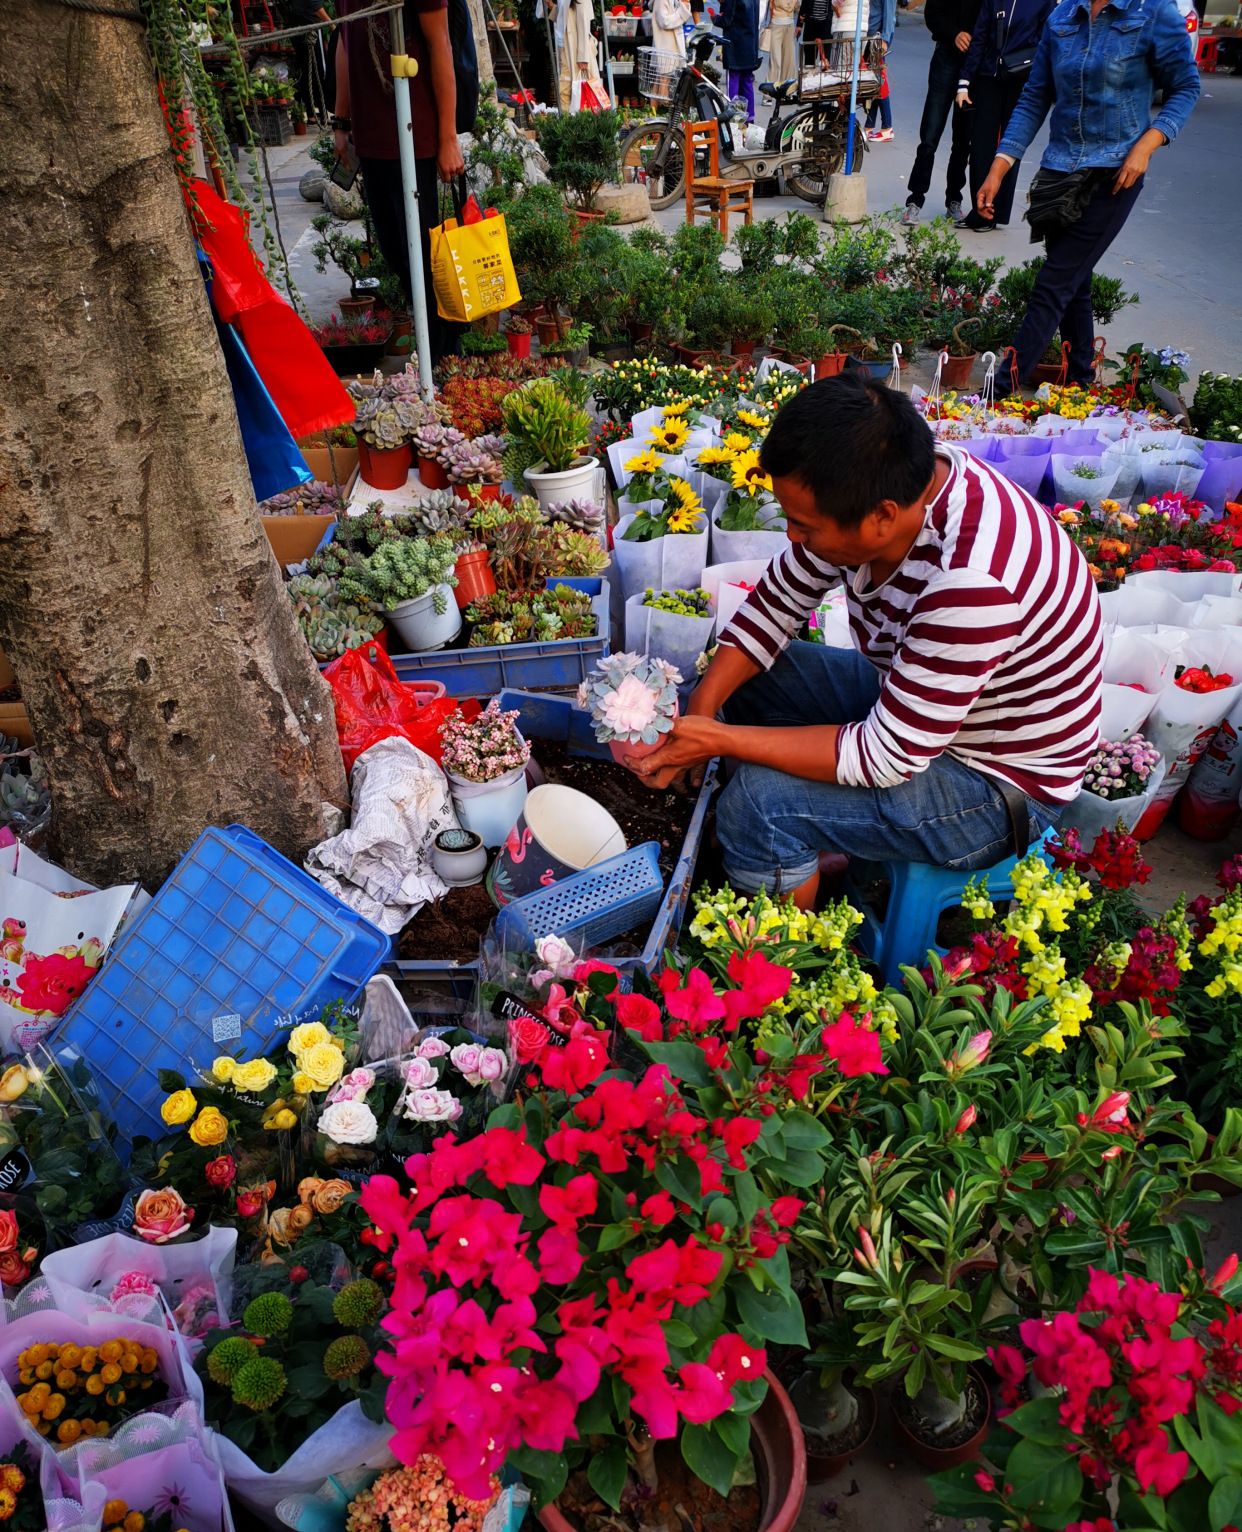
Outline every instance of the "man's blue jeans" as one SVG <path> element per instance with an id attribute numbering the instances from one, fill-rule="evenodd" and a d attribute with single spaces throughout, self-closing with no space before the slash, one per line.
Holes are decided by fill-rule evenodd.
<path id="1" fill-rule="evenodd" d="M 988 868 L 1011 854 L 1012 832 L 1004 797 L 991 779 L 946 753 L 936 758 L 926 770 L 896 787 L 877 789 L 812 781 L 746 762 L 737 765 L 717 804 L 717 828 L 729 883 L 743 891 L 791 892 L 815 873 L 821 850 L 873 861 L 900 860 L 965 870 Z M 857 652 L 794 641 L 771 669 L 740 688 L 722 709 L 726 723 L 781 727 L 860 721 L 867 715 L 879 694 L 880 674 Z M 1032 837 L 1038 837 L 1058 816 L 1055 808 L 1029 799 Z"/>

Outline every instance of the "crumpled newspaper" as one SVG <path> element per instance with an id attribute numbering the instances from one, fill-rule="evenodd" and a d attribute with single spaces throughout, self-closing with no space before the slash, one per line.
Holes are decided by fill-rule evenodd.
<path id="1" fill-rule="evenodd" d="M 391 935 L 399 932 L 424 905 L 447 894 L 447 886 L 434 870 L 431 857 L 435 835 L 458 824 L 445 775 L 433 759 L 403 738 L 393 737 L 375 743 L 358 758 L 351 775 L 353 807 L 351 827 L 313 847 L 306 857 L 306 871 L 347 905 Z"/>

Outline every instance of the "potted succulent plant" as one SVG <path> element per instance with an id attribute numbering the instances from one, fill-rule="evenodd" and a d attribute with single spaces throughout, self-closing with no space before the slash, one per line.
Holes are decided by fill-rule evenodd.
<path id="1" fill-rule="evenodd" d="M 514 312 L 510 314 L 506 323 L 505 338 L 509 354 L 517 358 L 524 359 L 530 356 L 532 335 L 534 328 L 532 322 L 523 315 Z"/>
<path id="2" fill-rule="evenodd" d="M 410 439 L 410 418 L 403 401 L 378 394 L 360 404 L 356 425 L 359 455 L 359 472 L 364 482 L 377 489 L 396 489 L 405 484 L 412 461 Z"/>
<path id="3" fill-rule="evenodd" d="M 461 540 L 451 535 L 439 534 L 426 537 L 398 537 L 383 542 L 370 554 L 347 567 L 339 579 L 342 597 L 380 607 L 411 653 L 441 648 L 456 637 L 461 627 L 461 617 L 455 601 L 450 599 L 456 578 L 454 570 Z"/>
<path id="4" fill-rule="evenodd" d="M 596 739 L 607 744 L 614 760 L 629 767 L 653 752 L 672 729 L 680 710 L 677 688 L 683 677 L 673 666 L 657 657 L 624 652 L 604 657 L 581 684 L 578 695 L 579 706 L 589 710 Z"/>
<path id="5" fill-rule="evenodd" d="M 520 816 L 528 793 L 525 772 L 531 751 L 516 727 L 517 711 L 501 711 L 497 697 L 474 720 L 466 720 L 459 710 L 448 718 L 440 728 L 441 763 L 449 781 L 455 809 L 461 826 L 477 834 L 488 847 L 500 847 Z"/>
<path id="6" fill-rule="evenodd" d="M 504 471 L 515 486 L 526 480 L 542 506 L 588 494 L 597 474 L 597 463 L 585 453 L 591 438 L 591 420 L 552 378 L 537 378 L 508 394 L 501 403 L 502 422 L 509 442 L 504 457 Z"/>
<path id="7" fill-rule="evenodd" d="M 504 437 L 494 434 L 486 434 L 475 438 L 450 443 L 445 448 L 441 459 L 451 485 L 468 485 L 477 499 L 494 500 L 499 499 L 501 482 L 504 476 L 502 457 L 505 447 Z"/>
<path id="8" fill-rule="evenodd" d="M 417 457 L 419 478 L 425 488 L 436 490 L 449 488 L 450 480 L 447 464 L 449 450 L 465 441 L 463 433 L 438 421 L 432 421 L 416 427 L 412 437 L 413 450 Z"/>
<path id="9" fill-rule="evenodd" d="M 376 639 L 383 631 L 383 618 L 371 604 L 342 600 L 336 581 L 325 575 L 296 575 L 285 587 L 299 625 L 317 661 L 326 662 Z"/>

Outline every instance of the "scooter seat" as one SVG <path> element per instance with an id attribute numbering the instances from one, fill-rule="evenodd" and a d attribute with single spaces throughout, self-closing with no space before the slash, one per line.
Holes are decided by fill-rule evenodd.
<path id="1" fill-rule="evenodd" d="M 760 94 L 772 100 L 777 105 L 785 104 L 792 96 L 796 90 L 796 81 L 788 80 L 777 84 L 765 82 L 759 86 Z"/>

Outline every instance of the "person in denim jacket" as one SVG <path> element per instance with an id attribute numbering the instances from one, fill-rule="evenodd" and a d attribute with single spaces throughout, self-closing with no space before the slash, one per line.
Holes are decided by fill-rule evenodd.
<path id="1" fill-rule="evenodd" d="M 1014 344 L 1013 381 L 1026 381 L 1058 331 L 1069 345 L 1069 380 L 1082 385 L 1091 383 L 1093 331 L 1091 281 L 1094 269 L 1123 226 L 1141 190 L 1152 154 L 1175 138 L 1187 122 L 1201 90 L 1191 42 L 1174 0 L 1062 0 L 1048 20 L 1026 84 L 976 201 L 980 217 L 992 218 L 1003 182 L 1051 111 L 1049 143 L 1030 191 L 1032 238 L 1045 240 L 1047 255 Z M 1163 91 L 1163 104 L 1154 112 L 1155 92 Z"/>

